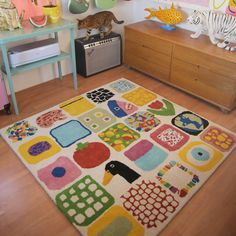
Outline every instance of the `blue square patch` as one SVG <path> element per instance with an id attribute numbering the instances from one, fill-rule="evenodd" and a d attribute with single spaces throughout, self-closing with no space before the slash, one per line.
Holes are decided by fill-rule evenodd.
<path id="1" fill-rule="evenodd" d="M 86 137 L 90 135 L 91 133 L 91 131 L 89 130 L 80 123 L 79 121 L 75 120 L 70 120 L 70 121 L 59 126 L 51 130 L 50 133 L 55 140 L 56 140 L 59 145 L 63 147 L 63 148 L 68 147 L 77 141 Z"/>

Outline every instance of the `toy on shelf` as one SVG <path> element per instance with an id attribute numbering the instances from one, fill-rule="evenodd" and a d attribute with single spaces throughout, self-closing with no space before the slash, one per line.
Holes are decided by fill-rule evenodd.
<path id="1" fill-rule="evenodd" d="M 42 15 L 40 16 L 29 17 L 29 20 L 32 25 L 38 28 L 43 27 L 47 24 L 47 16 Z"/>
<path id="2" fill-rule="evenodd" d="M 79 0 L 81 1 L 75 0 L 69 0 L 68 3 L 68 9 L 70 13 L 75 14 L 79 14 L 83 13 L 87 11 L 89 7 L 89 0 Z"/>
<path id="3" fill-rule="evenodd" d="M 125 22 L 123 21 L 118 21 L 114 14 L 112 12 L 108 11 L 102 11 L 92 15 L 90 15 L 85 18 L 81 20 L 77 19 L 78 23 L 78 29 L 87 29 L 87 34 L 85 40 L 88 40 L 92 31 L 92 29 L 98 29 L 100 33 L 100 38 L 105 38 L 103 37 L 109 35 L 112 30 L 112 21 L 113 21 L 117 24 L 121 24 Z M 107 32 L 106 30 L 107 28 Z"/>
<path id="4" fill-rule="evenodd" d="M 27 20 L 30 18 L 28 17 L 41 16 L 43 15 L 42 9 L 42 6 L 46 5 L 50 2 L 47 0 L 12 0 L 17 9 L 18 13 L 20 13 L 24 11 L 24 15 L 23 20 Z"/>
<path id="5" fill-rule="evenodd" d="M 17 28 L 22 28 L 21 24 L 21 20 L 23 16 L 24 13 L 22 12 L 21 16 L 19 17 L 17 10 L 14 4 L 9 0 L 0 0 L 0 30 L 7 30 L 11 31 Z"/>
<path id="6" fill-rule="evenodd" d="M 198 38 L 202 33 L 207 32 L 210 40 L 212 44 L 216 45 L 219 47 L 229 51 L 234 51 L 236 50 L 236 46 L 232 47 L 230 45 L 230 41 L 236 34 L 236 19 L 234 16 L 226 14 L 221 12 L 215 11 L 210 10 L 198 11 L 195 10 L 192 15 L 190 15 L 187 19 L 187 21 L 191 24 L 198 26 L 197 30 L 195 33 L 191 34 L 191 38 Z M 216 35 L 222 35 L 223 37 L 223 42 L 220 42 L 217 38 L 216 40 Z"/>
<path id="7" fill-rule="evenodd" d="M 148 16 L 144 18 L 148 19 L 152 19 L 150 18 L 155 17 L 157 18 L 164 23 L 166 24 L 160 27 L 166 30 L 173 30 L 176 28 L 175 25 L 184 21 L 185 20 L 185 16 L 184 13 L 176 8 L 173 3 L 169 9 L 162 9 L 160 6 L 158 10 L 150 8 L 145 8 L 144 10 L 149 12 L 151 14 Z"/>
<path id="8" fill-rule="evenodd" d="M 47 16 L 48 16 L 48 22 L 51 23 L 56 23 L 60 20 L 61 16 L 61 4 L 60 0 L 49 0 L 49 4 L 48 5 L 44 5 L 43 8 L 43 14 Z"/>

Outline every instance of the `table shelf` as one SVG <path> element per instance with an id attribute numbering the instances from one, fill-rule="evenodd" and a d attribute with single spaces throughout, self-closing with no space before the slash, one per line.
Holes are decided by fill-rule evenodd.
<path id="1" fill-rule="evenodd" d="M 18 73 L 27 71 L 36 68 L 49 64 L 64 60 L 70 58 L 70 53 L 62 52 L 58 56 L 54 56 L 46 59 L 44 59 L 31 63 L 16 67 L 17 68 L 10 68 L 11 74 L 12 75 L 18 74 Z M 6 74 L 6 71 L 4 66 L 2 66 L 2 72 Z"/>
<path id="2" fill-rule="evenodd" d="M 3 61 L 3 65 L 1 68 L 2 72 L 5 73 L 7 78 L 10 92 L 15 112 L 18 116 L 19 112 L 12 78 L 13 75 L 49 64 L 53 63 L 57 63 L 58 69 L 59 78 L 62 78 L 62 74 L 61 61 L 67 59 L 71 59 L 72 64 L 73 76 L 73 82 L 75 90 L 78 86 L 77 81 L 77 77 L 75 57 L 74 35 L 74 31 L 76 28 L 76 23 L 63 19 L 62 19 L 57 23 L 53 24 L 49 24 L 44 27 L 36 28 L 29 23 L 29 21 L 26 21 L 22 24 L 23 28 L 12 31 L 0 31 L 0 45 L 2 53 Z M 10 67 L 7 50 L 7 44 L 10 43 L 19 41 L 40 36 L 44 36 L 54 34 L 54 38 L 58 40 L 58 32 L 62 31 L 65 30 L 69 30 L 70 34 L 70 52 L 61 52 L 60 55 L 34 62 L 14 68 Z"/>

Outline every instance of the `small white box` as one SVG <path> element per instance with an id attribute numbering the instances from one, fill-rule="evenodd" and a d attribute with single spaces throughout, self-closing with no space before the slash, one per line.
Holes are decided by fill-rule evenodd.
<path id="1" fill-rule="evenodd" d="M 8 54 L 9 60 L 11 67 L 15 68 L 15 67 L 23 65 L 41 60 L 51 57 L 56 56 L 60 54 L 60 50 L 58 41 L 56 39 L 50 38 L 48 39 L 42 40 L 13 47 L 8 50 Z"/>

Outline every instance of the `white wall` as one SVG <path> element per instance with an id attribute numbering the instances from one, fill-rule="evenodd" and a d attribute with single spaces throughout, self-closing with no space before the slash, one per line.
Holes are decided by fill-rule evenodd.
<path id="1" fill-rule="evenodd" d="M 157 9 L 160 6 L 164 7 L 169 7 L 171 3 L 159 3 L 164 0 L 132 0 L 128 1 L 122 0 L 117 0 L 117 4 L 114 8 L 110 9 L 115 15 L 119 20 L 123 20 L 126 22 L 124 24 L 120 25 L 113 23 L 113 29 L 115 32 L 123 34 L 124 25 L 143 20 L 145 19 L 143 18 L 149 14 L 143 9 L 148 7 Z M 46 66 L 16 75 L 13 78 L 15 91 L 19 91 L 24 89 L 47 81 L 57 77 L 57 69 L 55 65 L 46 65 Z M 78 14 L 74 15 L 70 13 L 67 9 L 67 4 L 68 0 L 61 0 L 62 4 L 62 17 L 66 19 L 71 20 L 75 22 L 77 18 L 82 19 L 88 15 L 93 14 L 101 10 L 96 8 L 95 5 L 94 0 L 90 0 L 90 7 L 88 11 L 82 14 Z M 69 32 L 63 30 L 59 35 L 59 41 L 61 49 L 65 51 L 69 51 Z M 71 73 L 71 61 L 62 61 L 62 71 L 63 75 Z M 75 30 L 75 38 L 82 37 L 86 35 L 86 30 L 80 30 L 82 31 Z M 180 27 L 192 30 L 192 27 L 185 23 L 177 25 Z M 186 8 L 180 7 L 187 14 L 189 14 L 194 10 L 188 7 Z M 92 33 L 96 33 L 94 30 Z"/>
<path id="2" fill-rule="evenodd" d="M 36 69 L 21 73 L 13 76 L 13 80 L 15 91 L 19 91 L 24 89 L 47 81 L 57 77 L 57 69 L 55 65 L 47 65 Z M 134 18 L 133 15 L 133 8 L 135 1 L 130 1 L 118 0 L 116 6 L 109 10 L 114 13 L 118 20 L 124 20 L 126 24 L 132 23 Z M 76 22 L 76 18 L 82 19 L 88 15 L 93 14 L 101 10 L 96 8 L 94 1 L 90 0 L 90 6 L 89 10 L 85 13 L 81 14 L 77 14 L 75 15 L 70 13 L 67 9 L 67 4 L 68 0 L 61 0 L 62 4 L 62 17 L 69 20 Z M 65 51 L 69 51 L 69 32 L 63 30 L 59 35 L 59 41 L 61 49 Z M 62 62 L 62 71 L 63 75 L 71 73 L 72 69 L 71 68 L 71 62 L 67 60 Z M 119 33 L 123 33 L 123 25 L 118 25 L 113 22 L 113 30 Z M 75 30 L 75 37 L 81 37 L 85 35 L 86 31 L 84 30 L 81 31 Z M 21 45 L 25 42 L 20 42 Z M 91 33 L 96 33 L 95 31 Z M 14 45 L 9 45 L 10 47 Z M 7 85 L 6 78 L 5 80 Z M 39 39 L 33 39 L 38 40 Z"/>

